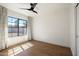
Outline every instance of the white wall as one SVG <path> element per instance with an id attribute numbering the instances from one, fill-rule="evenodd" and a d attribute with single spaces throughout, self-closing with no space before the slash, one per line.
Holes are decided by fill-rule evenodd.
<path id="1" fill-rule="evenodd" d="M 7 45 L 8 47 L 18 43 L 24 42 L 28 40 L 28 31 L 26 35 L 22 36 L 12 37 L 8 37 L 8 31 L 7 33 L 8 29 L 8 27 L 5 28 L 7 28 L 6 32 L 7 34 Z M 10 10 L 8 10 L 8 16 L 10 16 L 23 19 L 28 20 L 28 17 L 24 15 L 18 13 Z M 7 24 L 7 23 L 6 22 L 6 24 Z"/>
<path id="2" fill-rule="evenodd" d="M 33 39 L 36 40 L 45 42 L 53 44 L 62 45 L 60 46 L 70 47 L 70 4 L 60 4 L 62 3 L 58 4 L 59 3 L 55 4 L 51 3 L 49 4 L 38 4 L 39 11 L 37 16 L 33 19 L 33 30 L 32 28 L 33 31 L 32 36 L 33 34 Z"/>

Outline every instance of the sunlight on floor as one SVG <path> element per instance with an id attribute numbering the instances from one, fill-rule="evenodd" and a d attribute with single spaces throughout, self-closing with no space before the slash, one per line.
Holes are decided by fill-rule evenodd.
<path id="1" fill-rule="evenodd" d="M 33 44 L 29 42 L 21 45 L 8 50 L 8 54 L 9 56 L 13 56 L 20 53 L 20 52 L 24 52 L 23 51 L 28 49 L 29 48 L 33 47 Z"/>
<path id="2" fill-rule="evenodd" d="M 25 50 L 33 46 L 34 45 L 30 43 L 26 43 L 26 44 L 21 45 L 24 50 Z"/>

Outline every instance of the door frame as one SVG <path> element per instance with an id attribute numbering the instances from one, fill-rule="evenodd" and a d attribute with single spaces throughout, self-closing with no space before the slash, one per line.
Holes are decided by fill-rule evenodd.
<path id="1" fill-rule="evenodd" d="M 75 55 L 78 56 L 77 53 L 77 41 L 78 37 L 77 32 L 77 8 L 79 5 L 79 3 L 77 3 L 75 7 L 75 15 L 74 13 L 75 17 L 74 15 L 75 19 Z"/>

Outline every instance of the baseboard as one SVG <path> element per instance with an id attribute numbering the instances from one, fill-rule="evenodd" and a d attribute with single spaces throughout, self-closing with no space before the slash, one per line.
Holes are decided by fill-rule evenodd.
<path id="1" fill-rule="evenodd" d="M 62 47 L 69 48 L 70 50 L 70 47 L 67 47 L 55 44 L 51 43 L 50 43 L 43 41 L 33 39 L 31 40 L 42 42 L 48 44 L 54 45 Z"/>

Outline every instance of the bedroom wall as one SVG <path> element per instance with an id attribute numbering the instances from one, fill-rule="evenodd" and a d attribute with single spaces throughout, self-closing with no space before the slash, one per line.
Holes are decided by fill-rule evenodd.
<path id="1" fill-rule="evenodd" d="M 68 47 L 70 47 L 70 4 L 60 3 L 55 4 L 57 3 L 49 3 L 51 4 L 48 3 L 44 4 L 42 3 L 38 5 L 39 10 L 38 15 L 34 17 L 32 27 L 34 28 L 32 29 L 33 31 L 32 35 L 34 40 L 36 40 L 45 42 L 49 43 L 63 46 Z"/>

